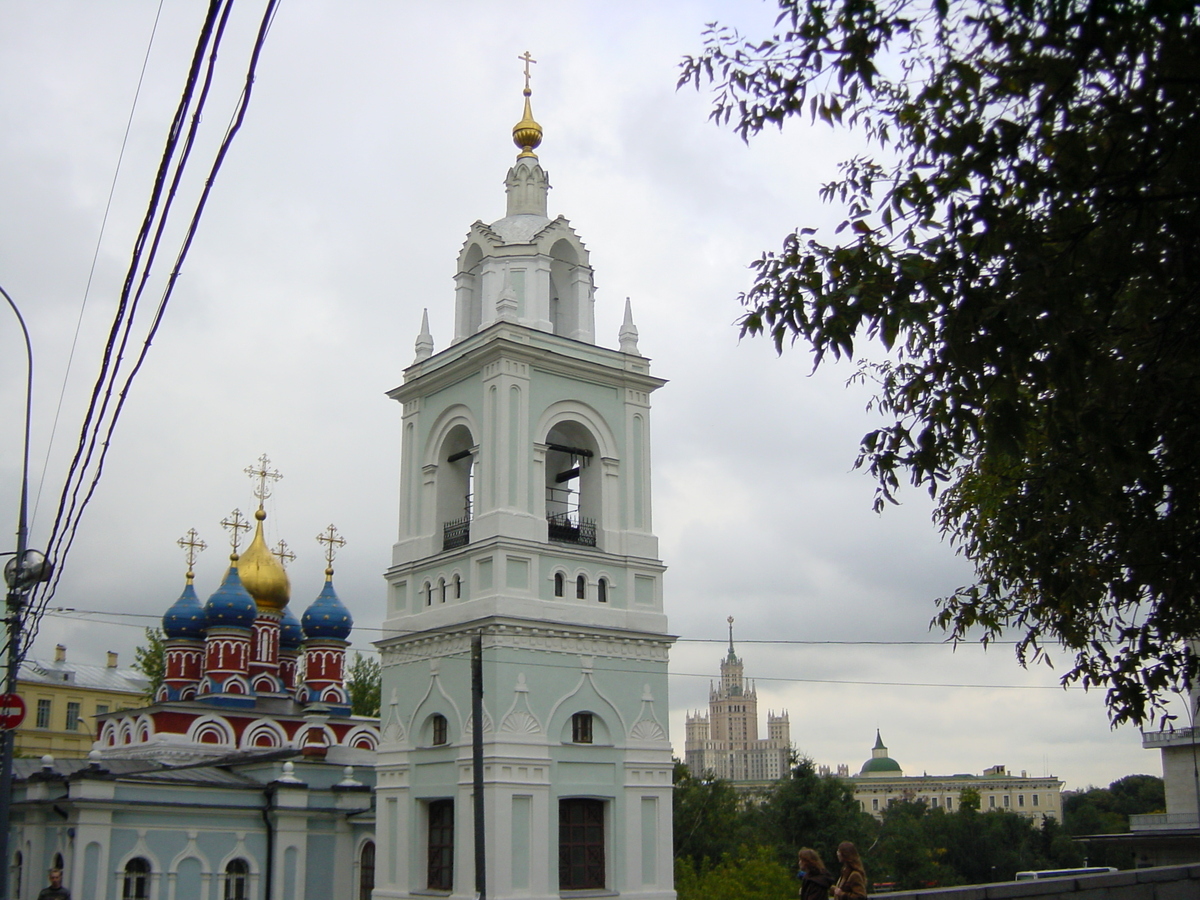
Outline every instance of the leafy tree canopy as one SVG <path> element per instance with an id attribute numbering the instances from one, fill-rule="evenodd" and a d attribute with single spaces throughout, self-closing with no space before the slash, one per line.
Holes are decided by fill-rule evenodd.
<path id="1" fill-rule="evenodd" d="M 673 834 L 675 859 L 689 861 L 699 870 L 707 864 L 719 862 L 724 856 L 737 850 L 742 831 L 740 810 L 741 804 L 737 792 L 728 782 L 706 773 L 699 777 L 694 776 L 683 762 L 675 759 L 673 802 L 674 829 Z"/>
<path id="2" fill-rule="evenodd" d="M 715 120 L 733 123 L 744 139 L 801 113 L 861 132 L 877 153 L 851 158 L 821 194 L 843 208 L 842 237 L 831 240 L 803 227 L 754 263 L 742 333 L 769 335 L 779 349 L 799 339 L 811 346 L 816 361 L 852 355 L 863 340 L 877 340 L 889 351 L 888 362 L 859 368 L 877 384 L 875 402 L 887 424 L 863 437 L 858 461 L 878 480 L 877 508 L 892 500 L 904 479 L 939 497 L 936 517 L 943 531 L 975 565 L 975 581 L 942 600 L 934 622 L 956 639 L 982 634 L 985 641 L 1015 629 L 1021 663 L 1038 660 L 1055 641 L 1074 656 L 1063 682 L 1104 687 L 1112 721 L 1145 722 L 1197 664 L 1180 639 L 1200 633 L 1200 472 L 1192 459 L 1200 437 L 1200 266 L 1200 30 L 1195 3 L 1166 0 L 781 0 L 776 34 L 753 41 L 713 24 L 701 55 L 684 59 L 680 84 L 715 84 Z"/>
<path id="3" fill-rule="evenodd" d="M 165 677 L 165 635 L 159 627 L 144 629 L 146 644 L 135 648 L 133 667 L 147 676 L 149 680 L 145 695 L 146 701 L 152 703 Z"/>
<path id="4" fill-rule="evenodd" d="M 346 688 L 350 698 L 352 715 L 376 717 L 380 716 L 381 698 L 381 665 L 379 659 L 356 652 L 346 676 Z"/>

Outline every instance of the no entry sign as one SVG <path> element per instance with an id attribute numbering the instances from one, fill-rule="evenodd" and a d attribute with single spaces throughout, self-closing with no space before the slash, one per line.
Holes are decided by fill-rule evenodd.
<path id="1" fill-rule="evenodd" d="M 0 694 L 0 729 L 5 730 L 15 729 L 23 722 L 26 712 L 26 705 L 24 701 L 18 694 L 12 693 Z"/>

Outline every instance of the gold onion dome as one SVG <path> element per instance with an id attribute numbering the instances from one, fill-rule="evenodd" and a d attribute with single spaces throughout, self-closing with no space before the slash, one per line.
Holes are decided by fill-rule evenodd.
<path id="1" fill-rule="evenodd" d="M 255 534 L 250 545 L 237 561 L 236 565 L 243 585 L 253 598 L 260 610 L 282 611 L 288 603 L 290 595 L 290 583 L 282 564 L 266 545 L 263 533 L 263 521 L 267 515 L 261 507 L 255 513 L 257 524 Z"/>
<path id="2" fill-rule="evenodd" d="M 522 152 L 518 154 L 518 158 L 537 158 L 533 150 L 541 144 L 543 133 L 542 128 L 532 116 L 530 100 L 531 90 L 527 87 L 523 90 L 524 98 L 524 110 L 522 118 L 513 128 L 512 132 L 514 143 Z"/>

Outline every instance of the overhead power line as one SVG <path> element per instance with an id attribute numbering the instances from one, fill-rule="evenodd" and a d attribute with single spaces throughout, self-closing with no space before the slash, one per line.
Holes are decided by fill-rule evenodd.
<path id="1" fill-rule="evenodd" d="M 41 617 L 57 588 L 84 512 L 99 483 L 115 429 L 129 392 L 159 328 L 222 163 L 244 119 L 263 46 L 279 0 L 267 0 L 233 116 L 211 165 L 158 303 L 147 324 L 143 320 L 136 335 L 140 303 L 154 273 L 154 265 L 201 123 L 234 0 L 210 0 L 177 109 L 171 122 L 143 222 L 135 240 L 131 259 L 76 447 L 59 500 L 47 548 L 57 568 L 52 580 L 33 591 L 18 654 L 22 659 L 35 639 Z M 125 352 L 140 339 L 142 345 L 131 363 L 126 363 Z"/>

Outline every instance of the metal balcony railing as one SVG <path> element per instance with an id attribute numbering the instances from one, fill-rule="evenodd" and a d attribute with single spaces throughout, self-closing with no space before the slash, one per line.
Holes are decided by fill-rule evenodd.
<path id="1" fill-rule="evenodd" d="M 445 522 L 443 526 L 443 551 L 465 546 L 470 542 L 470 516 L 465 516 L 461 518 Z"/>
<path id="2" fill-rule="evenodd" d="M 556 542 L 596 547 L 596 524 L 594 520 L 579 516 L 577 512 L 567 512 L 547 515 L 548 529 L 548 540 Z"/>

